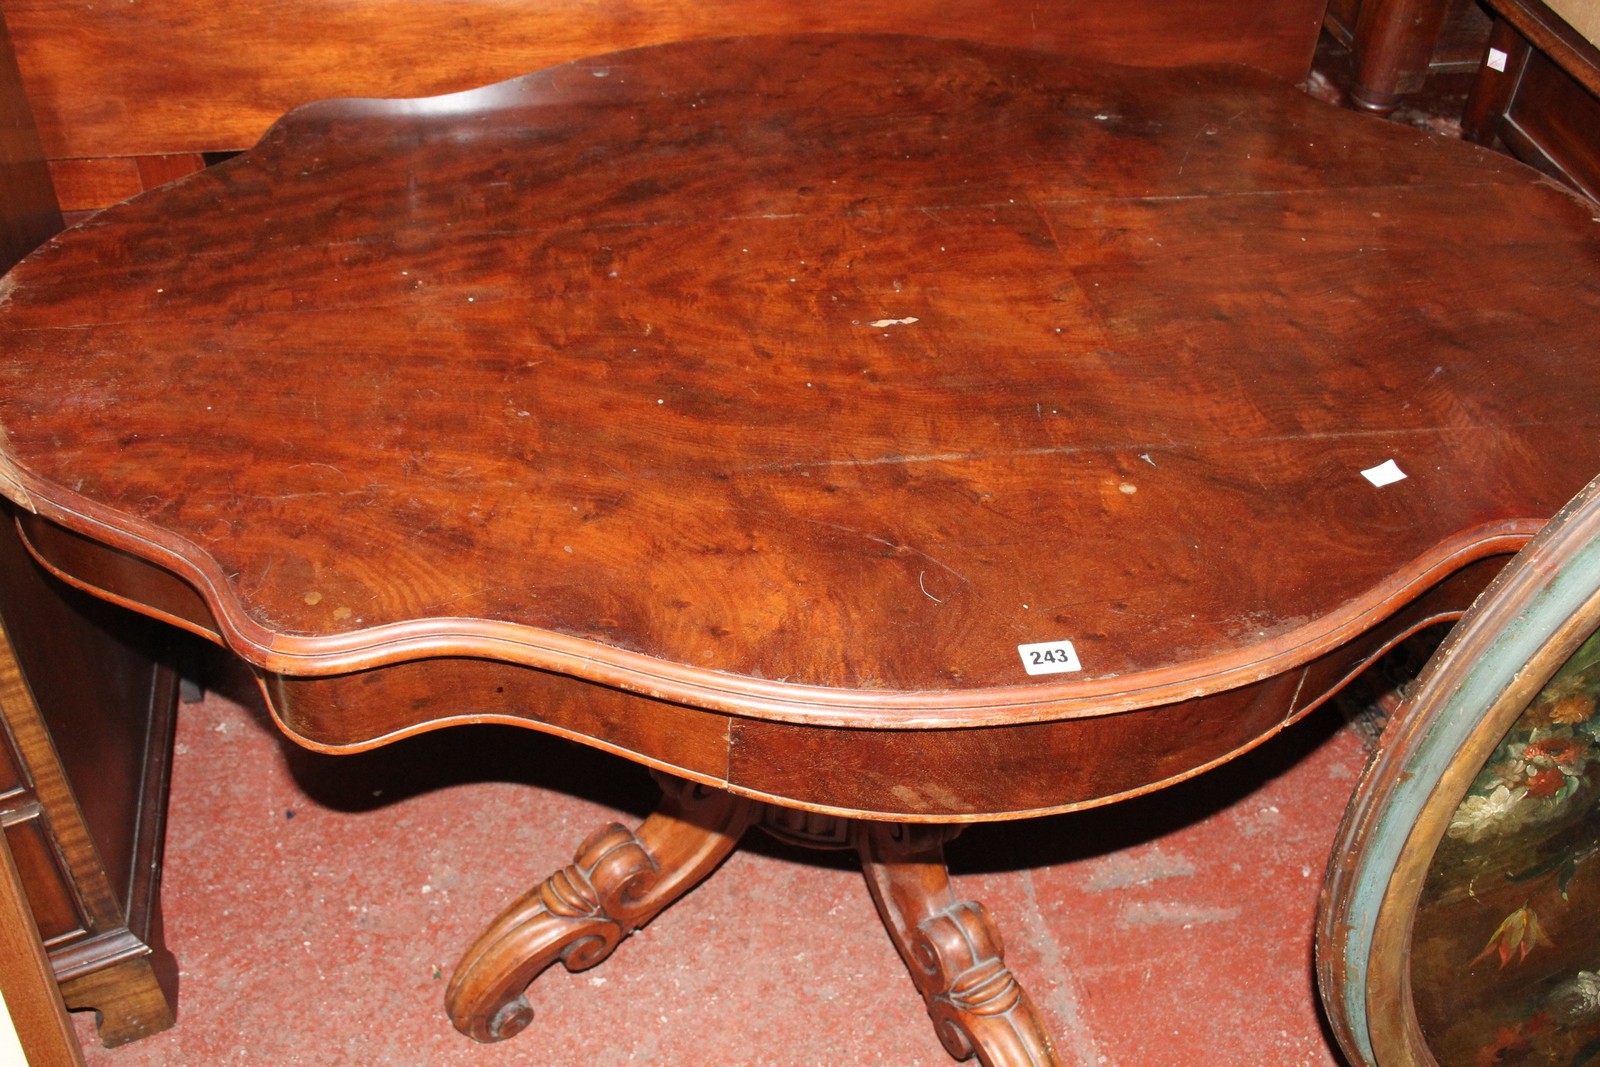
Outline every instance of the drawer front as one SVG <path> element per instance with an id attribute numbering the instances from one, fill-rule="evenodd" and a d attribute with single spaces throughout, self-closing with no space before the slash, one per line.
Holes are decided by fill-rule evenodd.
<path id="1" fill-rule="evenodd" d="M 42 941 L 49 948 L 87 933 L 78 901 L 60 865 L 42 819 L 36 815 L 5 825 L 6 839 L 21 877 Z"/>

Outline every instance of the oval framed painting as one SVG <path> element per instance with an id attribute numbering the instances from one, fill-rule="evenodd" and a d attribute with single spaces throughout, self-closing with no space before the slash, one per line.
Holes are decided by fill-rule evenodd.
<path id="1" fill-rule="evenodd" d="M 1335 844 L 1317 924 L 1317 970 L 1328 1019 L 1347 1056 L 1356 1064 L 1497 1067 L 1501 1065 L 1600 1065 L 1600 773 L 1600 485 L 1599 478 L 1563 509 L 1498 576 L 1423 669 L 1415 690 L 1394 716 L 1353 797 Z"/>

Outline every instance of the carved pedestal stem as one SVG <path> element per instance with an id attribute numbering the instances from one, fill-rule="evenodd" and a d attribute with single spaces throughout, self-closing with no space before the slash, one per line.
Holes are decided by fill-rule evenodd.
<path id="1" fill-rule="evenodd" d="M 863 869 L 880 916 L 924 999 L 940 1039 L 951 1055 L 960 1060 L 976 1055 L 984 1067 L 1056 1067 L 1057 1062 L 1049 1037 L 1026 993 L 1004 963 L 1002 937 L 980 903 L 957 900 L 950 886 L 942 848 L 960 827 L 858 823 L 856 837 Z"/>
<path id="2" fill-rule="evenodd" d="M 663 801 L 635 832 L 615 823 L 592 835 L 579 849 L 572 864 L 558 871 L 503 912 L 469 949 L 456 968 L 446 995 L 447 1012 L 458 1030 L 479 1041 L 499 1041 L 516 1035 L 532 1021 L 533 1013 L 523 993 L 532 980 L 558 959 L 570 970 L 579 971 L 601 962 L 627 937 L 709 874 L 733 850 L 759 806 L 726 793 L 662 777 Z"/>

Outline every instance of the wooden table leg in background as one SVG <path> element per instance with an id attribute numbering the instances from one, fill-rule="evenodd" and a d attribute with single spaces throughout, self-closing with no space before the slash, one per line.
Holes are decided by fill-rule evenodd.
<path id="1" fill-rule="evenodd" d="M 1443 27 L 1448 6 L 1447 0 L 1365 0 L 1361 7 L 1352 44 L 1355 61 L 1349 93 L 1352 103 L 1364 110 L 1383 115 L 1394 112 L 1404 94 L 1419 90 L 1429 71 L 1431 58 Z"/>

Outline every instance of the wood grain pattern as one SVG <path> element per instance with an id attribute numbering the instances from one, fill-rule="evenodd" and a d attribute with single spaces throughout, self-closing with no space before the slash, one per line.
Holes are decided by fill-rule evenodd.
<path id="1" fill-rule="evenodd" d="M 264 672 L 284 720 L 304 741 L 362 745 L 447 722 L 501 717 L 541 723 L 539 705 L 455 699 L 494 691 L 486 673 L 567 676 L 608 693 L 585 718 L 543 721 L 681 771 L 763 796 L 811 784 L 818 808 L 960 819 L 1093 802 L 1223 759 L 1298 714 L 1373 650 L 1362 638 L 1432 596 L 1454 572 L 1513 552 L 1600 464 L 1600 413 L 1572 383 L 1593 372 L 1600 256 L 1589 212 L 1509 159 L 1325 108 L 1271 77 L 1235 67 L 1156 71 L 1074 64 L 1037 52 L 920 38 L 825 36 L 694 43 L 605 56 L 438 101 L 334 101 L 295 111 L 251 153 L 100 216 L 18 268 L 0 298 L 0 483 L 42 518 L 136 565 L 81 579 L 135 603 L 163 572 L 199 593 L 162 611 L 216 633 Z M 1125 781 L 1027 774 L 982 796 L 964 755 L 1028 724 L 1083 738 L 1048 751 L 1115 761 L 1135 734 L 1157 746 Z M 856 773 L 796 757 L 804 737 L 870 729 L 898 737 L 985 730 L 846 799 L 818 799 Z M 1073 639 L 1081 672 L 1027 676 L 1018 644 Z M 350 704 L 309 695 L 391 671 L 398 700 Z M 1379 489 L 1360 473 L 1392 458 L 1409 477 Z M 916 789 L 920 780 L 963 782 L 956 803 Z M 471 690 L 437 683 L 478 662 Z M 698 738 L 669 758 L 664 737 Z"/>
<path id="2" fill-rule="evenodd" d="M 279 0 L 245 9 L 198 0 L 88 5 L 71 0 L 4 0 L 0 7 L 14 31 L 27 84 L 50 159 L 236 150 L 250 146 L 282 112 L 311 100 L 346 95 L 408 97 L 468 89 L 586 56 L 682 39 L 803 32 L 899 32 L 957 36 L 1057 51 L 1073 57 L 1167 66 L 1198 62 L 1243 62 L 1298 80 L 1308 72 L 1322 10 L 1317 0 L 1284 0 L 1247 4 L 1216 0 L 1130 4 L 1121 0 L 1053 0 L 1024 4 L 976 0 L 864 0 L 850 4 L 715 0 L 413 0 L 400 4 L 361 0 Z"/>
<path id="3" fill-rule="evenodd" d="M 26 1062 L 34 1067 L 82 1067 L 83 1059 L 66 1010 L 55 987 L 54 976 L 30 914 L 29 904 L 4 836 L 0 834 L 0 990 L 4 995 L 4 1017 L 0 1024 L 7 1031 L 0 1040 L 0 1048 L 13 1055 L 20 1048 Z"/>
<path id="4" fill-rule="evenodd" d="M 193 153 L 157 156 L 121 156 L 86 159 L 58 159 L 49 162 L 49 176 L 62 211 L 70 214 L 94 211 L 199 170 L 204 166 L 203 157 Z"/>

